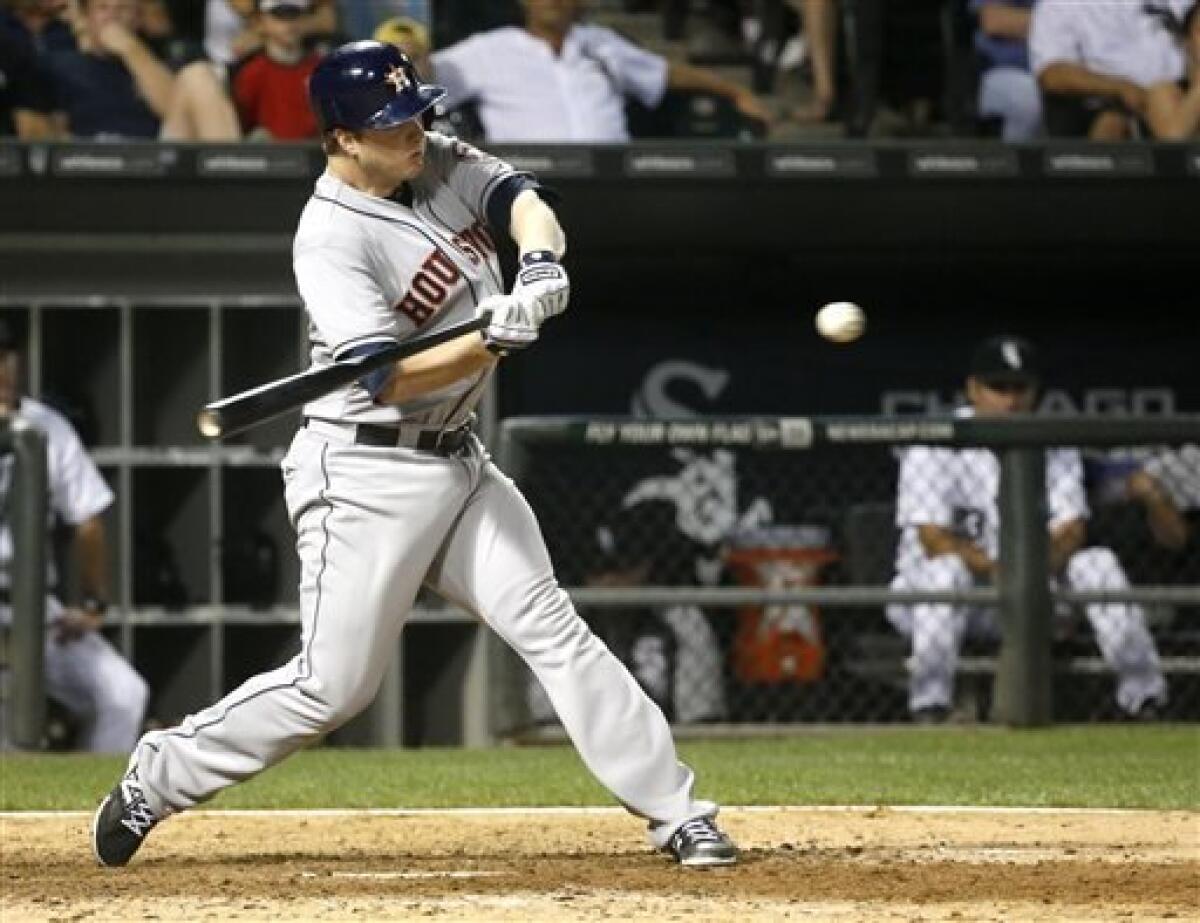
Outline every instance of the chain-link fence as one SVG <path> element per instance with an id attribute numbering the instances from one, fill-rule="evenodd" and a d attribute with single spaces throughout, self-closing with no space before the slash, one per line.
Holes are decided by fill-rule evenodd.
<path id="1" fill-rule="evenodd" d="M 676 724 L 790 722 L 1010 721 L 1022 723 L 1162 717 L 1200 719 L 1200 447 L 1200 423 L 1194 416 L 1167 419 L 717 420 L 665 422 L 626 420 L 509 420 L 503 427 L 501 454 L 539 516 L 560 578 L 590 623 Z M 529 675 L 518 670 L 501 733 L 555 723 L 550 705 Z"/>

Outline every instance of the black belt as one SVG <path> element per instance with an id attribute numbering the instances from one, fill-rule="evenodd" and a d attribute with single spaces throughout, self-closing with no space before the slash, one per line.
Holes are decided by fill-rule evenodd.
<path id="1" fill-rule="evenodd" d="M 371 424 L 357 424 L 355 434 L 355 444 L 380 447 L 410 446 L 418 450 L 450 455 L 459 453 L 468 443 L 471 431 L 468 427 L 443 431 L 429 430 L 420 432 L 417 436 L 414 444 L 404 436 L 403 430 L 399 427 Z"/>
<path id="2" fill-rule="evenodd" d="M 421 428 L 414 426 L 394 426 L 378 424 L 359 424 L 305 420 L 305 426 L 312 426 L 317 422 L 317 428 L 332 426 L 345 432 L 353 432 L 353 444 L 376 447 L 392 447 L 409 448 L 448 456 L 460 453 L 468 446 L 473 432 L 469 425 L 463 425 L 451 430 L 441 430 Z"/>

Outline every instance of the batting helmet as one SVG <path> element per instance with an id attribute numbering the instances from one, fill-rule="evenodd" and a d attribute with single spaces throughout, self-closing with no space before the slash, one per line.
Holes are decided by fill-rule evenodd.
<path id="1" fill-rule="evenodd" d="M 384 129 L 398 125 L 419 115 L 432 106 L 447 93 L 443 87 L 423 83 L 410 59 L 393 45 L 371 40 L 363 40 L 342 45 L 321 61 L 311 75 L 308 88 L 311 107 L 323 132 L 338 127 L 354 130 L 365 129 Z"/>

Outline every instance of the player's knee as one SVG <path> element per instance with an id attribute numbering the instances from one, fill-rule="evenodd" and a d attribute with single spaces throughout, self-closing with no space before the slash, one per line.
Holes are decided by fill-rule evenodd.
<path id="1" fill-rule="evenodd" d="M 567 594 L 558 585 L 553 576 L 548 576 L 516 592 L 506 594 L 499 602 L 496 609 L 490 616 L 491 620 L 508 642 L 523 655 L 541 660 L 551 657 L 568 662 L 577 656 L 581 648 L 598 642 L 584 621 L 577 614 Z"/>
<path id="2" fill-rule="evenodd" d="M 957 555 L 945 554 L 929 560 L 923 567 L 919 576 L 919 588 L 934 591 L 947 590 L 945 591 L 969 589 L 973 584 L 972 574 L 963 559 Z"/>
<path id="3" fill-rule="evenodd" d="M 304 712 L 314 734 L 326 733 L 339 727 L 358 715 L 372 702 L 378 689 L 378 684 L 373 685 L 352 679 L 342 683 L 325 684 L 316 689 L 307 689 L 308 698 Z"/>
<path id="4" fill-rule="evenodd" d="M 130 666 L 126 665 L 126 669 L 111 672 L 95 687 L 94 706 L 97 713 L 118 714 L 136 714 L 139 722 L 146 709 L 150 695 L 150 689 L 145 680 Z"/>
<path id="5" fill-rule="evenodd" d="M 1118 558 L 1112 550 L 1106 547 L 1090 547 L 1076 552 L 1068 561 L 1066 571 L 1068 581 L 1071 586 L 1078 588 L 1124 588 L 1128 583 L 1126 576 Z"/>

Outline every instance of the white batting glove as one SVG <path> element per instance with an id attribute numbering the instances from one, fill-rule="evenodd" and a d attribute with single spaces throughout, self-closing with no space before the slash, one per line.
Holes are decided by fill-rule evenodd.
<path id="1" fill-rule="evenodd" d="M 480 302 L 475 310 L 477 317 L 488 311 L 492 312 L 490 323 L 481 332 L 486 348 L 499 355 L 525 348 L 537 339 L 539 325 L 533 320 L 531 307 L 523 301 L 511 295 L 493 295 Z"/>
<path id="2" fill-rule="evenodd" d="M 565 269 L 558 261 L 554 253 L 548 250 L 536 250 L 522 254 L 514 286 L 511 294 L 532 307 L 534 320 L 539 327 L 547 319 L 566 311 L 570 293 L 570 283 Z"/>

